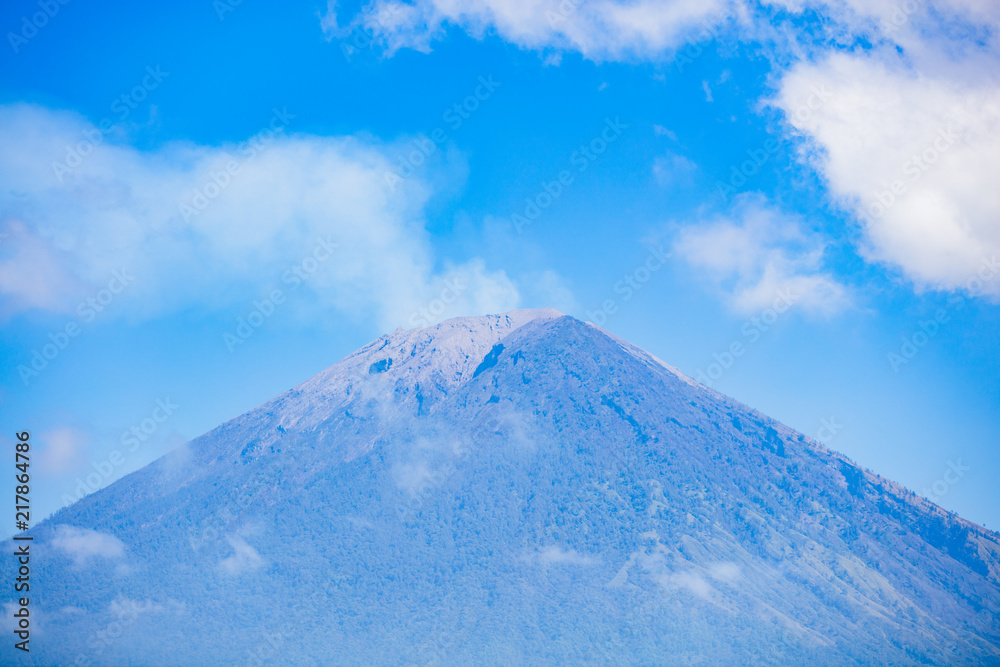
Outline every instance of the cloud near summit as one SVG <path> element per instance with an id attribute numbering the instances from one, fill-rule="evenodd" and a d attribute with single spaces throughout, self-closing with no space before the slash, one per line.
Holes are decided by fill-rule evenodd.
<path id="1" fill-rule="evenodd" d="M 305 302 L 317 312 L 331 308 L 376 319 L 382 328 L 404 325 L 447 292 L 450 310 L 438 314 L 500 312 L 519 306 L 518 286 L 503 270 L 491 270 L 478 258 L 438 267 L 424 223 L 423 208 L 433 194 L 434 165 L 389 186 L 395 147 L 351 136 L 331 137 L 291 134 L 282 126 L 282 109 L 256 134 L 241 144 L 212 146 L 177 143 L 146 151 L 116 140 L 79 115 L 26 104 L 0 106 L 0 140 L 6 148 L 0 155 L 0 229 L 9 242 L 0 244 L 0 316 L 33 310 L 78 316 L 95 295 L 137 320 L 193 306 L 217 307 L 250 303 L 275 288 L 309 294 Z"/>

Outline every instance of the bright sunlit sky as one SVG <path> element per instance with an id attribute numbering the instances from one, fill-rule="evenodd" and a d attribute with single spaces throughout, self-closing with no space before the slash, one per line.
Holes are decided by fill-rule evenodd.
<path id="1" fill-rule="evenodd" d="M 462 316 L 547 305 L 601 325 L 680 369 L 978 523 L 1000 527 L 1000 358 L 998 351 L 1000 255 L 1000 88 L 997 84 L 1000 6 L 968 0 L 799 2 L 416 0 L 369 5 L 308 2 L 42 3 L 13 0 L 0 13 L 0 356 L 0 425 L 7 443 L 16 431 L 31 430 L 34 521 L 78 494 L 94 490 L 306 379 L 382 333 Z"/>

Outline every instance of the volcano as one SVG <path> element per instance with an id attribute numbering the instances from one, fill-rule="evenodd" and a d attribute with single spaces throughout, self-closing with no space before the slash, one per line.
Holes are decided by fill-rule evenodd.
<path id="1" fill-rule="evenodd" d="M 17 659 L 41 665 L 340 664 L 348 665 L 745 664 L 1000 664 L 1000 535 L 954 515 L 781 424 L 700 384 L 606 330 L 551 310 L 525 310 L 456 320 L 382 336 L 309 380 L 53 515 L 32 530 L 32 652 Z M 13 581 L 16 558 L 3 558 L 5 580 Z M 6 641 L 4 663 L 14 660 L 13 641 Z"/>

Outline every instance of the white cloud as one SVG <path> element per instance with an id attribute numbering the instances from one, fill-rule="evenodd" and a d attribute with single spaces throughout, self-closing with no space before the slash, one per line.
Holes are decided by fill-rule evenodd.
<path id="1" fill-rule="evenodd" d="M 968 43 L 979 42 L 995 49 L 998 44 L 998 28 L 1000 28 L 1000 6 L 990 0 L 770 0 L 770 5 L 800 12 L 807 8 L 818 9 L 832 26 L 833 34 L 850 35 L 864 35 L 877 45 L 883 44 L 900 45 L 908 54 L 923 60 L 925 65 L 940 59 L 942 47 L 949 42 L 954 46 L 961 40 L 972 38 Z"/>
<path id="2" fill-rule="evenodd" d="M 655 158 L 652 170 L 654 176 L 659 184 L 664 187 L 691 184 L 693 174 L 698 170 L 697 165 L 685 156 L 668 151 L 665 155 Z"/>
<path id="3" fill-rule="evenodd" d="M 250 545 L 240 536 L 227 537 L 227 540 L 235 553 L 219 562 L 218 567 L 219 571 L 228 576 L 235 577 L 247 572 L 251 572 L 259 569 L 265 565 L 265 561 L 255 548 Z"/>
<path id="4" fill-rule="evenodd" d="M 663 60 L 689 40 L 759 41 L 774 61 L 779 92 L 774 103 L 786 111 L 791 129 L 810 139 L 812 150 L 803 154 L 827 178 L 832 198 L 856 214 L 865 213 L 896 180 L 905 190 L 879 218 L 866 224 L 865 257 L 896 266 L 920 288 L 958 289 L 967 284 L 982 263 L 1000 250 L 1000 194 L 990 180 L 1000 153 L 1000 3 L 987 0 L 769 0 L 757 4 L 742 0 L 599 0 L 594 2 L 578 0 L 373 0 L 354 22 L 369 28 L 389 54 L 404 47 L 426 51 L 453 26 L 479 38 L 492 33 L 522 47 L 542 51 L 575 51 L 593 60 Z M 950 125 L 960 128 L 961 138 L 924 173 L 907 176 L 907 161 L 932 147 L 936 136 Z M 816 108 L 815 90 L 825 87 L 836 92 Z M 873 48 L 845 50 L 863 37 Z M 1000 280 L 987 288 L 994 296 L 1000 294 Z M 714 99 L 707 80 L 702 84 L 708 101 Z M 332 7 L 324 21 L 336 24 Z M 809 9 L 823 18 L 819 21 L 809 18 Z"/>
<path id="5" fill-rule="evenodd" d="M 666 136 L 672 140 L 677 142 L 677 137 L 675 133 L 671 130 L 663 126 L 656 124 L 653 125 L 654 133 L 657 136 Z"/>
<path id="6" fill-rule="evenodd" d="M 822 268 L 824 244 L 820 237 L 803 233 L 801 221 L 770 208 L 759 196 L 741 196 L 735 202 L 732 216 L 719 218 L 687 226 L 680 231 L 674 244 L 674 251 L 709 279 L 723 294 L 736 311 L 747 314 L 769 307 L 783 295 L 790 295 L 795 306 L 813 313 L 832 314 L 849 305 L 850 301 L 847 291 L 834 277 Z"/>
<path id="7" fill-rule="evenodd" d="M 114 270 L 135 276 L 108 307 L 142 319 L 192 305 L 216 306 L 251 302 L 276 287 L 291 291 L 283 278 L 296 264 L 308 271 L 302 289 L 321 311 L 333 308 L 376 317 L 383 328 L 403 325 L 414 311 L 437 296 L 446 277 L 461 278 L 470 284 L 453 306 L 465 314 L 509 310 L 520 303 L 516 286 L 502 271 L 488 271 L 480 260 L 447 266 L 445 273 L 435 271 L 435 260 L 423 220 L 423 206 L 432 195 L 433 165 L 399 183 L 388 183 L 395 148 L 352 137 L 287 136 L 281 131 L 258 150 L 251 145 L 200 146 L 176 143 L 149 152 L 103 140 L 74 168 L 58 177 L 52 164 L 64 161 L 68 146 L 77 146 L 97 130 L 80 116 L 24 104 L 0 107 L 0 182 L 0 230 L 14 237 L 0 246 L 0 315 L 34 308 L 75 315 L 79 304 L 113 285 Z M 311 264 L 321 240 L 338 244 L 325 262 Z M 197 214 L 194 202 L 204 206 Z"/>
<path id="8" fill-rule="evenodd" d="M 353 29 L 361 28 L 383 46 L 389 55 L 404 47 L 426 52 L 454 26 L 478 38 L 494 33 L 512 43 L 529 49 L 575 51 L 595 60 L 662 59 L 689 41 L 704 42 L 718 37 L 766 41 L 770 48 L 779 48 L 795 55 L 808 51 L 817 33 L 836 43 L 850 43 L 853 36 L 864 35 L 876 43 L 897 42 L 909 50 L 925 43 L 932 34 L 972 35 L 983 41 L 996 42 L 997 32 L 983 31 L 983 26 L 995 28 L 1000 24 L 1000 9 L 990 0 L 766 0 L 760 4 L 742 0 L 397 0 L 371 0 L 357 16 L 337 18 L 336 3 L 331 1 L 320 22 L 329 38 L 346 38 Z M 812 9 L 824 17 L 818 31 L 801 30 L 801 24 L 786 21 L 773 29 L 769 27 L 777 10 L 800 14 Z"/>
<path id="9" fill-rule="evenodd" d="M 119 539 L 112 535 L 85 528 L 79 528 L 67 525 L 58 525 L 51 543 L 53 547 L 70 557 L 76 566 L 84 565 L 92 559 L 119 559 L 124 558 L 124 545 Z"/>
<path id="10" fill-rule="evenodd" d="M 571 289 L 560 275 L 550 269 L 525 276 L 525 289 L 526 295 L 534 303 L 544 304 L 548 307 L 564 313 L 575 312 L 580 308 L 579 304 L 575 298 Z"/>
<path id="11" fill-rule="evenodd" d="M 39 468 L 48 474 L 57 475 L 76 469 L 81 463 L 83 459 L 83 454 L 87 446 L 87 440 L 86 435 L 76 429 L 68 427 L 62 427 L 39 434 L 39 440 L 44 446 L 40 451 L 38 457 Z"/>
<path id="12" fill-rule="evenodd" d="M 374 0 L 353 20 L 353 25 L 361 25 L 372 31 L 390 55 L 402 47 L 428 52 L 434 41 L 443 36 L 449 26 L 455 25 L 478 37 L 494 31 L 506 40 L 524 47 L 539 49 L 553 48 L 577 51 L 594 60 L 654 56 L 679 46 L 702 30 L 727 18 L 744 14 L 742 2 L 731 0 L 639 0 L 631 2 L 608 0 L 594 2 L 582 0 L 416 0 L 410 3 L 396 0 Z M 349 30 L 342 27 L 336 16 L 335 3 L 331 2 L 322 20 L 324 29 L 330 37 L 343 37 Z"/>
<path id="13" fill-rule="evenodd" d="M 74 293 L 78 289 L 66 275 L 59 270 L 60 252 L 32 234 L 27 225 L 14 218 L 0 224 L 0 231 L 5 241 L 0 253 L 0 297 L 10 299 L 9 307 L 16 310 L 27 309 L 58 309 L 65 295 Z M 18 252 L 10 254 L 15 247 Z"/>
<path id="14" fill-rule="evenodd" d="M 732 582 L 740 576 L 741 572 L 741 568 L 737 563 L 731 562 L 719 562 L 708 566 L 708 573 L 713 578 L 725 582 Z"/>
<path id="15" fill-rule="evenodd" d="M 870 260 L 893 264 L 920 287 L 947 289 L 963 288 L 985 260 L 1000 253 L 1000 191 L 996 186 L 996 166 L 1000 158 L 1000 87 L 986 77 L 963 78 L 952 71 L 940 75 L 915 71 L 896 56 L 833 54 L 819 62 L 797 64 L 784 77 L 774 103 L 787 112 L 789 125 L 809 139 L 803 154 L 827 180 L 832 196 L 863 223 L 867 238 L 862 250 Z M 827 100 L 809 113 L 794 113 L 815 89 L 823 89 Z M 1000 295 L 1000 280 L 987 284 L 986 292 Z"/>
<path id="16" fill-rule="evenodd" d="M 320 23 L 328 37 L 345 39 L 357 28 L 372 36 L 390 55 L 403 47 L 428 52 L 435 41 L 443 38 L 452 26 L 479 38 L 493 33 L 521 47 L 545 51 L 552 49 L 578 52 L 594 60 L 662 59 L 689 41 L 761 40 L 779 61 L 801 57 L 814 49 L 851 43 L 860 35 L 876 45 L 898 44 L 917 57 L 931 43 L 948 42 L 960 38 L 995 49 L 1000 40 L 1000 6 L 990 0 L 765 0 L 759 3 L 737 0 L 371 0 L 354 16 L 337 17 L 336 1 L 330 0 Z M 800 16 L 811 10 L 823 18 L 817 22 Z M 729 76 L 724 71 L 720 83 Z"/>
<path id="17" fill-rule="evenodd" d="M 544 565 L 571 565 L 590 566 L 599 564 L 600 561 L 593 557 L 582 554 L 572 549 L 564 549 L 556 545 L 552 545 L 539 550 L 528 558 Z"/>
<path id="18" fill-rule="evenodd" d="M 672 586 L 684 589 L 698 598 L 705 600 L 711 600 L 713 590 L 711 586 L 698 572 L 692 571 L 671 574 L 665 577 L 666 581 Z"/>
<path id="19" fill-rule="evenodd" d="M 422 461 L 414 463 L 406 463 L 397 465 L 393 471 L 394 477 L 398 488 L 415 497 L 428 490 L 423 485 L 430 483 L 435 474 L 428 465 Z"/>

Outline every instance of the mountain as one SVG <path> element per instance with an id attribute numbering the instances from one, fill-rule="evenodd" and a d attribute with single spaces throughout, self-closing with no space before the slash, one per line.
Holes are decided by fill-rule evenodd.
<path id="1" fill-rule="evenodd" d="M 374 341 L 301 385 L 197 438 L 172 454 L 67 507 L 34 528 L 32 583 L 34 618 L 31 664 L 291 664 L 314 665 L 595 664 L 1000 664 L 1000 535 L 955 516 L 744 405 L 702 386 L 661 361 L 598 327 L 547 309 L 454 319 L 426 329 L 398 330 Z M 14 579 L 15 558 L 2 559 L 5 581 Z"/>

